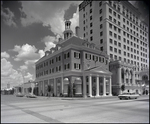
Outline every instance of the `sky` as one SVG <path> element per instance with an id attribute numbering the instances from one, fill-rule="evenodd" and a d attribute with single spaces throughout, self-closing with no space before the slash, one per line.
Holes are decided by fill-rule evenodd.
<path id="1" fill-rule="evenodd" d="M 79 25 L 79 18 L 78 5 L 83 1 L 1 1 L 1 89 L 7 87 L 8 82 L 11 87 L 21 84 L 30 80 L 35 80 L 35 65 L 34 63 L 38 60 L 44 55 L 45 51 L 50 50 L 50 48 L 54 47 L 60 37 L 63 37 L 63 32 L 65 28 L 64 23 L 65 20 L 68 19 L 72 22 L 71 27 L 72 31 L 75 32 L 75 27 Z M 149 25 L 149 4 L 145 2 L 141 1 L 130 1 L 136 7 L 137 7 L 142 14 L 142 19 Z"/>

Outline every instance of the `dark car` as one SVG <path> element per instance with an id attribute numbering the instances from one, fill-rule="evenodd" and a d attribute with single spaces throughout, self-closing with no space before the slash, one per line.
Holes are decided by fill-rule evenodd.
<path id="1" fill-rule="evenodd" d="M 121 100 L 122 99 L 137 99 L 139 96 L 139 94 L 133 93 L 124 93 L 119 95 L 118 94 L 118 98 Z"/>

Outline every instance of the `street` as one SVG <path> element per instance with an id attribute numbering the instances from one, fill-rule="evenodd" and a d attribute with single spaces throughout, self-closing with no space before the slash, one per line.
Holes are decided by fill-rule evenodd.
<path id="1" fill-rule="evenodd" d="M 1 123 L 76 123 L 84 123 L 137 123 L 149 123 L 149 95 L 147 96 L 139 96 L 141 97 L 137 99 L 125 100 L 120 100 L 116 97 L 115 97 L 108 99 L 78 99 L 70 100 L 68 99 L 64 100 L 57 98 L 35 98 L 17 97 L 13 95 L 1 95 Z"/>

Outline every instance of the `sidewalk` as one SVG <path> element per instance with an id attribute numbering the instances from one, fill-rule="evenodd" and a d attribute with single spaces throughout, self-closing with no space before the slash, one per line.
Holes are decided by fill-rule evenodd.
<path id="1" fill-rule="evenodd" d="M 118 98 L 118 96 L 106 96 L 92 97 L 85 97 L 87 98 L 79 97 L 49 97 L 41 96 L 37 96 L 38 99 L 46 99 L 59 100 L 83 100 L 96 99 L 109 99 Z"/>

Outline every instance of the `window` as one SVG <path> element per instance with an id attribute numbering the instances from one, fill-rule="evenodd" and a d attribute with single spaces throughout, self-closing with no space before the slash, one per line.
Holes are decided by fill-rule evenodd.
<path id="1" fill-rule="evenodd" d="M 117 29 L 117 27 L 115 25 L 114 28 L 115 32 Z"/>
<path id="2" fill-rule="evenodd" d="M 122 59 L 120 56 L 119 58 L 120 62 Z"/>
<path id="3" fill-rule="evenodd" d="M 118 43 L 118 46 L 121 47 L 121 43 Z"/>
<path id="4" fill-rule="evenodd" d="M 110 58 L 113 59 L 113 54 L 110 54 Z"/>
<path id="5" fill-rule="evenodd" d="M 103 25 L 101 23 L 100 28 L 101 30 L 103 26 Z"/>
<path id="6" fill-rule="evenodd" d="M 99 8 L 102 4 L 102 1 L 100 2 L 99 3 Z"/>
<path id="7" fill-rule="evenodd" d="M 118 53 L 117 52 L 117 48 L 114 48 L 114 52 Z"/>
<path id="8" fill-rule="evenodd" d="M 113 15 L 116 16 L 116 12 L 113 12 Z"/>
<path id="9" fill-rule="evenodd" d="M 90 9 L 90 13 L 92 13 L 92 9 Z"/>
<path id="10" fill-rule="evenodd" d="M 86 52 L 85 57 L 86 59 L 91 60 L 91 54 L 87 54 Z"/>
<path id="11" fill-rule="evenodd" d="M 116 19 L 114 19 L 114 23 L 116 23 Z"/>
<path id="12" fill-rule="evenodd" d="M 112 45 L 112 39 L 109 39 L 109 41 Z"/>
<path id="13" fill-rule="evenodd" d="M 121 33 L 121 29 L 118 28 L 118 33 Z"/>
<path id="14" fill-rule="evenodd" d="M 117 34 L 114 33 L 114 37 L 117 38 Z"/>
<path id="15" fill-rule="evenodd" d="M 120 27 L 120 22 L 118 20 L 118 24 Z"/>
<path id="16" fill-rule="evenodd" d="M 124 49 L 126 49 L 126 45 L 124 45 Z"/>
<path id="17" fill-rule="evenodd" d="M 120 15 L 118 13 L 118 19 L 120 19 Z"/>
<path id="18" fill-rule="evenodd" d="M 102 9 L 100 9 L 99 12 L 100 15 L 102 13 Z"/>
<path id="19" fill-rule="evenodd" d="M 113 29 L 112 28 L 112 24 L 109 23 L 109 28 Z"/>
<path id="20" fill-rule="evenodd" d="M 100 50 L 103 51 L 103 47 L 100 47 Z"/>
<path id="21" fill-rule="evenodd" d="M 109 20 L 113 21 L 112 20 L 112 17 L 110 16 L 109 15 Z"/>
<path id="22" fill-rule="evenodd" d="M 92 20 L 92 16 L 90 16 L 90 20 Z"/>
<path id="23" fill-rule="evenodd" d="M 118 35 L 118 39 L 121 40 L 121 36 Z"/>
<path id="24" fill-rule="evenodd" d="M 121 54 L 121 50 L 119 50 L 119 54 Z"/>
<path id="25" fill-rule="evenodd" d="M 70 55 L 68 51 L 67 56 L 68 59 Z"/>
<path id="26" fill-rule="evenodd" d="M 75 58 L 79 59 L 80 57 L 80 53 L 76 52 L 74 52 L 74 58 Z"/>
<path id="27" fill-rule="evenodd" d="M 92 35 L 90 38 L 91 42 L 93 39 Z"/>
<path id="28" fill-rule="evenodd" d="M 114 58 L 115 56 L 115 60 L 117 60 L 117 56 L 115 54 Z"/>
<path id="29" fill-rule="evenodd" d="M 113 49 L 110 45 L 110 51 L 113 51 Z"/>
<path id="30" fill-rule="evenodd" d="M 109 8 L 109 13 L 112 13 L 112 9 Z"/>
<path id="31" fill-rule="evenodd" d="M 123 22 L 125 23 L 125 18 L 123 18 Z"/>
<path id="32" fill-rule="evenodd" d="M 93 32 L 92 28 L 90 31 L 90 34 L 94 33 Z"/>
<path id="33" fill-rule="evenodd" d="M 126 56 L 126 52 L 124 50 L 124 56 Z"/>
<path id="34" fill-rule="evenodd" d="M 117 45 L 117 41 L 114 41 L 114 44 Z"/>
<path id="35" fill-rule="evenodd" d="M 100 18 L 100 21 L 102 21 L 102 15 Z"/>
<path id="36" fill-rule="evenodd" d="M 109 30 L 109 35 L 112 36 L 112 32 L 110 31 Z"/>
<path id="37" fill-rule="evenodd" d="M 74 63 L 74 69 L 80 69 L 80 64 L 76 63 Z"/>
<path id="38" fill-rule="evenodd" d="M 100 32 L 100 36 L 103 36 L 103 32 Z"/>
<path id="39" fill-rule="evenodd" d="M 100 42 L 101 45 L 103 43 L 103 39 L 101 39 Z"/>
<path id="40" fill-rule="evenodd" d="M 130 53 L 128 53 L 128 57 L 130 57 Z"/>
<path id="41" fill-rule="evenodd" d="M 90 27 L 92 27 L 92 21 L 90 24 Z"/>

